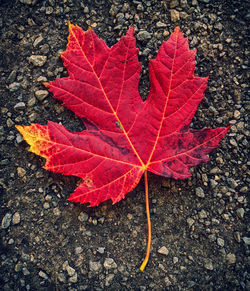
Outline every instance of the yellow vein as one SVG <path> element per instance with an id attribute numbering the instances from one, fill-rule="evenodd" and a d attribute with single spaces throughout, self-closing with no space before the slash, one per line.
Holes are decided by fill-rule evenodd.
<path id="1" fill-rule="evenodd" d="M 146 165 L 146 169 L 149 165 L 154 152 L 159 139 L 163 123 L 165 114 L 167 107 L 169 98 L 171 91 L 172 82 L 173 78 L 173 72 L 175 61 L 177 46 L 178 38 L 178 34 L 176 38 L 175 49 L 173 59 L 173 61 L 171 69 L 170 81 L 169 85 L 168 94 L 166 97 L 166 102 L 164 108 L 162 117 L 161 122 L 156 139 L 154 145 L 154 146 L 151 152 L 150 156 Z M 162 91 L 164 92 L 163 89 Z"/>
<path id="2" fill-rule="evenodd" d="M 145 166 L 139 155 L 136 150 L 132 143 L 119 118 L 108 98 L 108 97 L 104 89 L 100 80 L 95 71 L 93 67 L 86 56 L 76 36 L 70 26 L 69 28 L 70 32 L 71 32 L 79 46 L 80 49 L 82 53 L 92 70 L 94 74 L 97 79 L 105 97 L 112 111 L 115 116 L 115 117 L 122 127 L 125 135 L 131 147 L 136 155 L 142 166 L 145 170 Z"/>

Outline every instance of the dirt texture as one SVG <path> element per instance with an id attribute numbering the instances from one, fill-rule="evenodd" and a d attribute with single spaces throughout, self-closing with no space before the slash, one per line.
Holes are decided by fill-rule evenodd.
<path id="1" fill-rule="evenodd" d="M 249 257 L 249 208 L 247 195 L 249 190 L 248 147 L 248 111 L 247 90 L 249 75 L 247 70 L 249 50 L 247 39 L 247 24 L 250 18 L 247 1 L 175 0 L 170 1 L 68 0 L 59 1 L 53 0 L 44 1 L 26 0 L 7 1 L 1 0 L 0 5 L 0 122 L 0 187 L 1 191 L 0 202 L 1 241 L 0 246 L 0 290 L 233 290 L 250 290 Z M 209 76 L 208 88 L 191 124 L 191 128 L 217 127 L 232 124 L 230 131 L 222 141 L 219 148 L 210 155 L 212 161 L 192 169 L 192 177 L 181 181 L 172 180 L 149 174 L 149 183 L 152 230 L 152 246 L 150 260 L 144 272 L 138 271 L 145 254 L 147 231 L 143 178 L 134 191 L 128 194 L 125 199 L 113 206 L 110 200 L 94 208 L 68 202 L 67 198 L 77 185 L 78 179 L 48 172 L 42 168 L 45 160 L 27 151 L 28 147 L 15 128 L 15 124 L 27 125 L 33 122 L 44 124 L 49 120 L 61 123 L 71 131 L 79 131 L 84 128 L 79 118 L 65 108 L 48 93 L 42 82 L 53 80 L 67 75 L 59 55 L 66 48 L 68 32 L 68 20 L 86 30 L 90 25 L 111 47 L 126 32 L 129 26 L 134 25 L 142 68 L 140 87 L 141 96 L 145 100 L 149 91 L 148 64 L 149 59 L 155 57 L 161 43 L 167 39 L 176 26 L 180 26 L 185 36 L 189 38 L 191 48 L 197 49 L 196 74 L 200 76 Z"/>

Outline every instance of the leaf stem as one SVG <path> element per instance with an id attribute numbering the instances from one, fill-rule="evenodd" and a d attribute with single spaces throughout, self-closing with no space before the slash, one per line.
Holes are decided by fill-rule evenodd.
<path id="1" fill-rule="evenodd" d="M 143 262 L 140 267 L 140 271 L 142 271 L 143 272 L 148 262 L 149 257 L 150 253 L 151 243 L 151 226 L 150 215 L 149 206 L 148 189 L 148 182 L 147 173 L 146 169 L 144 173 L 145 191 L 146 209 L 147 218 L 148 228 L 148 235 L 147 250 L 145 258 Z"/>

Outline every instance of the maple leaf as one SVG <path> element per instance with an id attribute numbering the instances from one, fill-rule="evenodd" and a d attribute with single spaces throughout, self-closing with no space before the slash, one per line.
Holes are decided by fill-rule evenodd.
<path id="1" fill-rule="evenodd" d="M 82 182 L 69 197 L 70 201 L 85 203 L 95 206 L 104 201 L 111 198 L 114 204 L 124 198 L 126 194 L 135 188 L 144 173 L 145 180 L 146 204 L 149 234 L 146 257 L 140 269 L 144 270 L 148 260 L 151 242 L 151 230 L 148 201 L 148 190 L 147 171 L 166 177 L 178 179 L 184 179 L 191 176 L 189 168 L 209 160 L 208 153 L 218 146 L 220 140 L 227 132 L 229 127 L 199 130 L 189 129 L 190 123 L 205 91 L 208 78 L 202 78 L 194 75 L 196 50 L 189 50 L 188 40 L 184 38 L 179 28 L 175 29 L 168 41 L 164 42 L 160 48 L 156 58 L 150 61 L 149 69 L 150 79 L 150 92 L 147 100 L 143 102 L 138 91 L 138 86 L 141 69 L 132 26 L 128 31 L 111 49 L 91 29 L 85 32 L 80 27 L 69 24 L 69 33 L 67 49 L 61 55 L 64 65 L 67 69 L 69 76 L 45 84 L 49 91 L 68 108 L 81 117 L 87 129 L 81 132 L 70 132 L 62 125 L 49 121 L 47 125 L 33 124 L 29 126 L 15 126 L 30 146 L 30 151 L 46 159 L 45 169 L 67 175 L 73 175 L 81 178 Z"/>

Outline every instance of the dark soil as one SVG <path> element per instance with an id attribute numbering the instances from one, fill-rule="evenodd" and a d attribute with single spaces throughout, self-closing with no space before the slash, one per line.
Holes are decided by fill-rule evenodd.
<path id="1" fill-rule="evenodd" d="M 248 148 L 248 113 L 247 90 L 249 75 L 247 70 L 249 49 L 247 41 L 247 26 L 250 16 L 247 1 L 176 0 L 170 1 L 110 1 L 50 0 L 46 1 L 26 0 L 7 1 L 1 0 L 0 5 L 0 104 L 1 110 L 0 143 L 1 235 L 0 290 L 246 290 L 250 290 L 249 259 L 248 193 L 249 189 Z M 66 48 L 68 32 L 68 20 L 86 30 L 90 26 L 111 46 L 125 33 L 130 25 L 135 26 L 135 36 L 142 28 L 151 34 L 151 38 L 136 41 L 140 52 L 139 59 L 143 65 L 139 91 L 145 100 L 149 89 L 148 70 L 148 60 L 155 56 L 162 41 L 178 26 L 189 39 L 191 48 L 197 48 L 197 61 L 196 75 L 209 77 L 208 88 L 193 120 L 192 127 L 197 128 L 232 125 L 229 133 L 222 141 L 219 148 L 210 155 L 212 161 L 192 169 L 192 177 L 182 181 L 170 180 L 150 174 L 150 203 L 153 241 L 150 260 L 144 272 L 138 271 L 145 254 L 147 233 L 143 179 L 134 191 L 128 194 L 125 199 L 113 206 L 110 200 L 94 208 L 67 202 L 67 198 L 77 185 L 78 179 L 48 172 L 42 168 L 44 160 L 29 152 L 27 144 L 22 139 L 13 125 L 34 122 L 44 124 L 49 120 L 60 122 L 70 130 L 79 131 L 84 129 L 80 119 L 50 96 L 40 96 L 36 91 L 45 89 L 41 82 L 68 75 L 58 54 Z M 36 66 L 28 61 L 31 55 L 47 56 L 43 66 Z M 166 255 L 158 252 L 163 246 L 167 249 Z"/>

